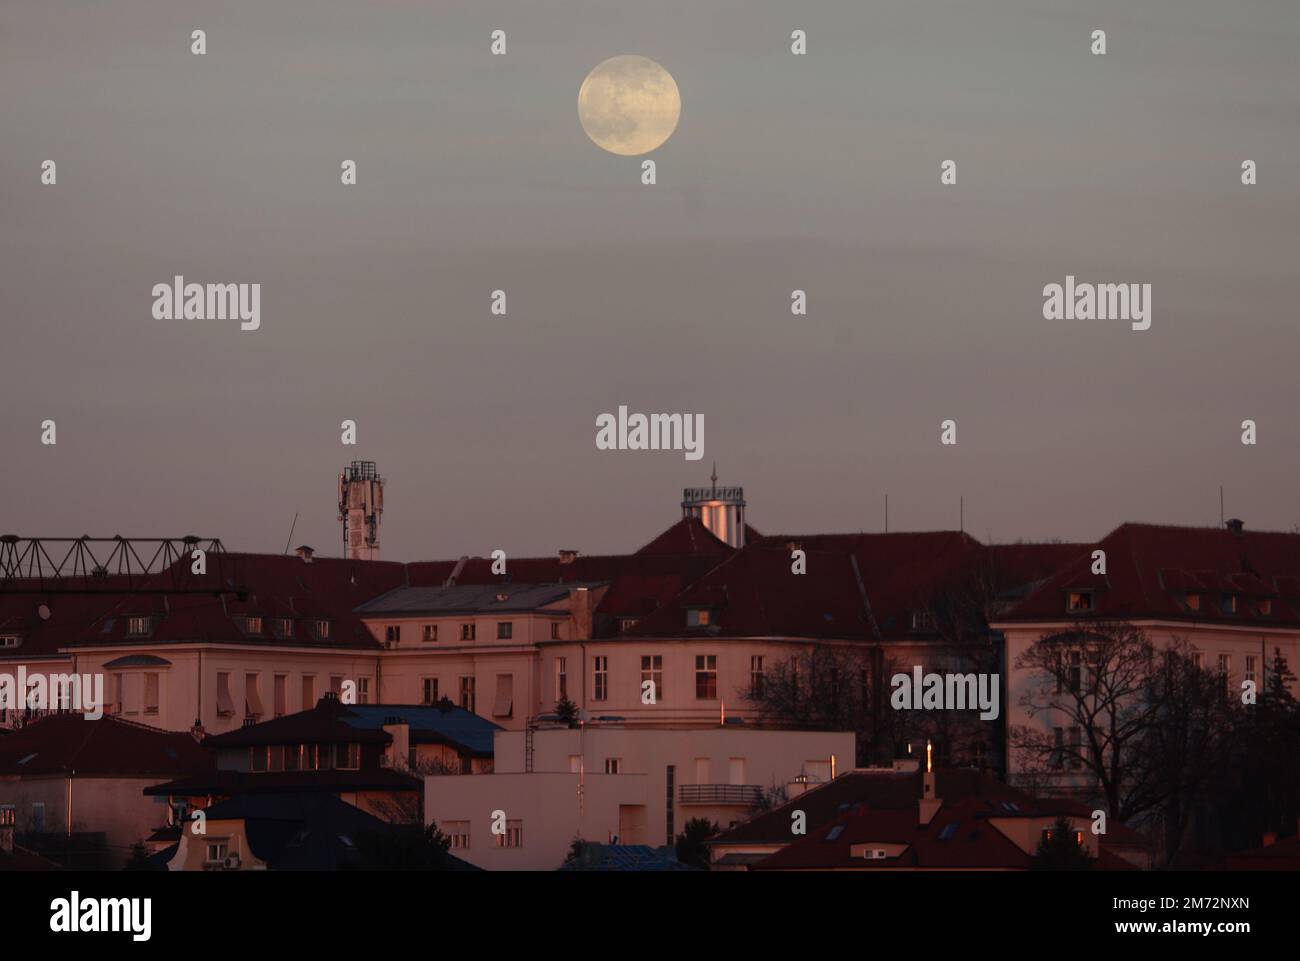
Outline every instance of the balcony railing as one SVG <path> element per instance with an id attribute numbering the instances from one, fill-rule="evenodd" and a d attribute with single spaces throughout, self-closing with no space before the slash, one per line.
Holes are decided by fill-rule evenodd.
<path id="1" fill-rule="evenodd" d="M 759 802 L 762 796 L 762 788 L 758 785 L 708 784 L 684 784 L 679 786 L 679 801 L 683 804 L 753 805 Z"/>

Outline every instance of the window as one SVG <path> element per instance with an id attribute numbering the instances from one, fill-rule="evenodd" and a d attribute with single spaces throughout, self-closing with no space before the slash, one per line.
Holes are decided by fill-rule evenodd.
<path id="1" fill-rule="evenodd" d="M 261 634 L 263 629 L 263 622 L 261 616 L 249 616 L 244 618 L 244 627 L 245 633 L 252 634 Z"/>
<path id="2" fill-rule="evenodd" d="M 1190 593 L 1186 595 L 1186 604 L 1189 609 L 1195 611 L 1199 611 L 1201 608 L 1201 595 L 1198 593 Z"/>
<path id="3" fill-rule="evenodd" d="M 696 699 L 717 699 L 717 684 L 716 655 L 697 655 L 695 659 L 696 693 Z"/>
<path id="4" fill-rule="evenodd" d="M 293 744 L 283 746 L 284 760 L 284 771 L 296 771 L 301 769 L 301 761 L 302 745 Z"/>
<path id="5" fill-rule="evenodd" d="M 276 620 L 276 632 L 282 637 L 290 637 L 294 634 L 293 623 L 292 619 L 288 618 L 281 618 Z"/>
<path id="6" fill-rule="evenodd" d="M 1221 611 L 1225 614 L 1233 614 L 1237 613 L 1238 607 L 1238 600 L 1237 595 L 1229 594 L 1224 594 L 1221 600 Z"/>
<path id="7" fill-rule="evenodd" d="M 1078 694 L 1080 692 L 1082 684 L 1082 657 L 1080 651 L 1070 651 L 1068 661 L 1068 670 L 1067 674 L 1070 692 Z"/>
<path id="8" fill-rule="evenodd" d="M 513 623 L 508 621 L 506 622 L 497 622 L 497 639 L 512 639 L 513 635 Z"/>
<path id="9" fill-rule="evenodd" d="M 315 632 L 318 638 L 324 640 L 329 639 L 331 635 L 331 624 L 329 620 L 316 620 L 314 626 Z"/>
<path id="10" fill-rule="evenodd" d="M 689 609 L 686 613 L 686 627 L 699 627 L 708 626 L 711 622 L 711 612 L 707 609 Z"/>
<path id="11" fill-rule="evenodd" d="M 517 848 L 522 847 L 523 829 L 522 820 L 507 820 L 505 833 L 494 835 L 496 846 L 506 848 Z"/>
<path id="12" fill-rule="evenodd" d="M 234 705 L 230 685 L 230 674 L 226 672 L 217 672 L 217 712 L 219 716 L 229 716 L 234 714 Z M 122 691 L 121 676 L 117 674 L 117 698 L 118 710 L 121 711 Z"/>
<path id="13" fill-rule="evenodd" d="M 620 632 L 625 633 L 631 630 L 639 621 L 635 618 L 621 618 L 619 624 Z"/>
<path id="14" fill-rule="evenodd" d="M 1063 727 L 1054 727 L 1054 748 L 1051 757 L 1051 767 L 1055 769 L 1060 769 L 1063 765 L 1065 738 L 1065 732 Z"/>
<path id="15" fill-rule="evenodd" d="M 33 802 L 31 806 L 31 814 L 32 830 L 37 833 L 45 831 L 45 802 Z"/>
<path id="16" fill-rule="evenodd" d="M 476 634 L 476 625 L 473 623 L 462 623 L 461 628 L 461 641 L 471 641 L 475 640 Z"/>
<path id="17" fill-rule="evenodd" d="M 268 750 L 269 759 L 267 767 L 268 771 L 273 772 L 281 772 L 285 770 L 286 761 L 285 758 L 285 749 L 283 745 L 271 745 Z"/>
<path id="18" fill-rule="evenodd" d="M 439 699 L 439 686 L 437 677 L 425 677 L 422 682 L 422 703 L 427 704 L 435 704 Z"/>
<path id="19" fill-rule="evenodd" d="M 496 689 L 493 710 L 493 717 L 511 717 L 513 710 L 513 674 L 496 674 Z"/>
<path id="20" fill-rule="evenodd" d="M 663 660 L 662 655 L 641 656 L 641 691 L 645 692 L 645 682 L 649 680 L 652 684 L 651 703 L 658 703 L 664 696 L 663 671 Z"/>
<path id="21" fill-rule="evenodd" d="M 128 635 L 146 635 L 150 633 L 151 625 L 151 618 L 147 616 L 133 616 L 128 618 Z"/>
<path id="22" fill-rule="evenodd" d="M 593 661 L 593 701 L 605 701 L 608 696 L 608 656 L 594 656 Z"/>
<path id="23" fill-rule="evenodd" d="M 391 643 L 399 643 L 401 639 L 401 625 L 389 625 L 386 627 L 385 638 L 386 642 Z"/>
<path id="24" fill-rule="evenodd" d="M 697 757 L 695 760 L 695 784 L 701 784 L 709 783 L 710 759 L 706 757 Z"/>
<path id="25" fill-rule="evenodd" d="M 460 821 L 446 821 L 441 825 L 441 829 L 446 836 L 451 839 L 451 849 L 470 849 L 470 823 L 467 819 Z"/>
<path id="26" fill-rule="evenodd" d="M 550 637 L 552 640 L 556 640 L 560 639 L 560 626 L 559 622 L 552 622 L 550 625 Z"/>
<path id="27" fill-rule="evenodd" d="M 622 774 L 622 758 L 605 758 L 604 767 L 606 774 Z"/>
<path id="28" fill-rule="evenodd" d="M 1192 660 L 1193 666 L 1199 670 L 1203 668 L 1204 662 L 1203 654 L 1200 652 L 1194 652 L 1192 655 Z"/>
<path id="29" fill-rule="evenodd" d="M 475 677 L 471 676 L 459 676 L 459 683 L 460 706 L 471 713 L 475 713 Z"/>
<path id="30" fill-rule="evenodd" d="M 570 773 L 578 774 L 583 772 L 582 756 L 578 754 L 569 755 L 569 769 Z"/>
<path id="31" fill-rule="evenodd" d="M 225 839 L 219 841 L 209 841 L 206 846 L 206 851 L 205 862 L 208 864 L 223 864 L 227 856 L 228 843 Z"/>
<path id="32" fill-rule="evenodd" d="M 0 635 L 0 648 L 14 648 L 18 647 L 21 641 L 19 635 L 11 634 Z"/>
<path id="33" fill-rule="evenodd" d="M 555 698 L 557 702 L 567 698 L 567 658 L 558 656 L 555 660 Z"/>
<path id="34" fill-rule="evenodd" d="M 732 785 L 744 785 L 746 782 L 746 759 L 742 757 L 733 757 L 729 759 L 729 783 Z"/>
<path id="35" fill-rule="evenodd" d="M 1245 655 L 1245 667 L 1244 680 L 1246 680 L 1257 683 L 1257 669 L 1258 657 L 1254 655 Z"/>
<path id="36" fill-rule="evenodd" d="M 337 760 L 337 768 L 343 770 L 358 770 L 360 766 L 360 745 L 356 743 L 336 744 Z"/>
<path id="37" fill-rule="evenodd" d="M 315 677 L 312 675 L 303 675 L 301 683 L 302 693 L 302 710 L 310 710 L 316 705 L 315 688 Z"/>
<path id="38" fill-rule="evenodd" d="M 1078 726 L 1072 726 L 1070 729 L 1070 747 L 1071 751 L 1070 766 L 1071 770 L 1078 770 L 1082 768 L 1082 729 Z"/>
<path id="39" fill-rule="evenodd" d="M 357 679 L 358 697 L 358 704 L 370 704 L 370 678 L 363 677 Z"/>
<path id="40" fill-rule="evenodd" d="M 269 760 L 267 747 L 263 745 L 256 745 L 249 748 L 249 767 L 250 771 L 259 773 L 268 771 L 268 760 Z"/>
<path id="41" fill-rule="evenodd" d="M 762 698 L 764 691 L 764 661 L 763 656 L 755 655 L 751 657 L 751 671 L 750 694 L 750 698 Z"/>
<path id="42" fill-rule="evenodd" d="M 273 681 L 273 707 L 274 717 L 283 717 L 287 711 L 287 675 L 281 674 L 275 674 Z"/>
<path id="43" fill-rule="evenodd" d="M 1271 599 L 1263 599 L 1259 602 L 1258 611 L 1259 615 L 1263 616 L 1267 616 L 1271 615 Z"/>
<path id="44" fill-rule="evenodd" d="M 248 673 L 246 677 L 245 716 L 256 718 L 260 717 L 264 712 L 260 696 L 259 687 L 260 675 L 256 673 Z"/>
<path id="45" fill-rule="evenodd" d="M 145 673 L 144 678 L 144 699 L 143 712 L 147 715 L 157 715 L 159 711 L 159 675 L 155 673 Z"/>
<path id="46" fill-rule="evenodd" d="M 14 826 L 16 822 L 15 806 L 12 804 L 4 804 L 0 806 L 0 826 Z"/>
<path id="47" fill-rule="evenodd" d="M 927 611 L 917 611 L 912 613 L 911 620 L 911 630 L 915 632 L 929 632 L 935 630 L 935 624 L 933 614 Z"/>
<path id="48" fill-rule="evenodd" d="M 1091 591 L 1072 591 L 1067 593 L 1067 610 L 1074 612 L 1086 612 L 1093 610 L 1093 597 Z"/>
<path id="49" fill-rule="evenodd" d="M 438 639 L 438 624 L 425 624 L 423 627 L 423 640 L 426 642 L 436 642 Z"/>
<path id="50" fill-rule="evenodd" d="M 1219 654 L 1217 659 L 1218 673 L 1220 680 L 1226 687 L 1231 670 L 1231 655 L 1227 654 Z"/>

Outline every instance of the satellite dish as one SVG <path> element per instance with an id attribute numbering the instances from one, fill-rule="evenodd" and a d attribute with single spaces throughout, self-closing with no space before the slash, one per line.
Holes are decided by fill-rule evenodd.
<path id="1" fill-rule="evenodd" d="M 38 608 L 38 615 L 42 621 L 48 620 L 51 616 L 51 610 L 49 606 L 45 604 L 41 604 Z"/>

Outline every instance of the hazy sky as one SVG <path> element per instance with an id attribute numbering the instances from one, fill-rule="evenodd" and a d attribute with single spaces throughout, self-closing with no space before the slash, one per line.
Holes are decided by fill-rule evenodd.
<path id="1" fill-rule="evenodd" d="M 967 529 L 982 539 L 1098 538 L 1122 520 L 1217 523 L 1219 484 L 1248 526 L 1287 529 L 1300 521 L 1300 339 L 1295 286 L 1300 253 L 1300 6 L 1295 0 L 762 2 L 374 2 L 5 1 L 0 7 L 0 451 L 0 531 L 44 535 L 217 535 L 232 549 L 281 551 L 297 510 L 296 541 L 339 552 L 335 475 L 354 456 L 376 460 L 389 481 L 382 534 L 386 558 L 634 549 L 678 518 L 681 487 L 705 482 L 715 458 L 722 482 L 745 485 L 751 523 L 767 533 L 879 529 L 887 492 L 893 529 L 955 527 L 963 494 Z M 680 126 L 655 157 L 659 183 L 640 185 L 640 161 L 596 149 L 577 122 L 576 91 L 593 65 L 621 52 L 647 55 L 671 71 L 683 97 Z M 595 416 L 624 404 L 634 411 L 703 413 L 705 459 L 595 449 Z M 177 273 L 195 282 L 262 283 L 261 330 L 241 333 L 237 321 L 155 321 L 150 288 Z M 1124 321 L 1044 321 L 1041 289 L 1070 273 L 1085 282 L 1152 283 L 1152 329 L 1134 333 Z M 958 420 L 958 446 L 940 447 L 939 422 Z M 791 289 L 808 290 L 809 316 L 790 315 Z M 359 422 L 359 447 L 339 444 L 342 419 Z M 508 316 L 489 314 L 492 289 L 508 291 Z M 1239 443 L 1243 418 L 1258 421 L 1258 446 Z M 1240 162 L 1258 162 L 1259 185 L 1240 185 Z M 958 185 L 940 186 L 942 160 L 958 161 Z M 341 160 L 358 162 L 358 185 L 340 185 Z M 207 30 L 207 56 L 190 55 L 192 29 Z M 792 29 L 807 30 L 809 54 L 790 54 Z M 43 419 L 57 421 L 58 445 L 40 446 Z M 507 32 L 507 56 L 489 55 L 489 34 Z M 1107 56 L 1089 53 L 1094 28 L 1108 32 Z M 58 185 L 40 185 L 43 160 L 58 162 Z"/>

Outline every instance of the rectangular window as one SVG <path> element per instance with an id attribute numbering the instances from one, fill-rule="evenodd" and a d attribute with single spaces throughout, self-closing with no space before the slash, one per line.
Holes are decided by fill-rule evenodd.
<path id="1" fill-rule="evenodd" d="M 696 698 L 709 700 L 717 698 L 717 682 L 716 655 L 696 655 L 695 660 L 696 690 Z"/>
<path id="2" fill-rule="evenodd" d="M 1186 597 L 1186 604 L 1189 609 L 1195 611 L 1199 611 L 1201 607 L 1201 595 L 1197 593 L 1189 593 Z"/>
<path id="3" fill-rule="evenodd" d="M 744 785 L 746 782 L 746 758 L 729 758 L 729 783 L 732 785 Z"/>
<path id="4" fill-rule="evenodd" d="M 556 640 L 560 639 L 560 624 L 557 622 L 552 622 L 550 626 L 550 636 L 552 640 Z"/>
<path id="5" fill-rule="evenodd" d="M 569 755 L 569 773 L 578 774 L 582 773 L 583 768 L 582 763 L 582 756 L 578 754 Z"/>
<path id="6" fill-rule="evenodd" d="M 1071 753 L 1070 764 L 1070 768 L 1074 770 L 1078 770 L 1082 768 L 1082 729 L 1078 726 L 1072 726 L 1070 729 L 1070 747 Z"/>
<path id="7" fill-rule="evenodd" d="M 336 696 L 341 695 L 344 678 L 340 675 L 330 675 L 330 692 Z"/>
<path id="8" fill-rule="evenodd" d="M 246 678 L 245 716 L 257 718 L 264 713 L 259 690 L 260 675 L 256 673 L 247 673 Z"/>
<path id="9" fill-rule="evenodd" d="M 438 624 L 425 624 L 423 627 L 423 640 L 426 642 L 436 642 L 438 638 Z"/>
<path id="10" fill-rule="evenodd" d="M 473 623 L 463 623 L 461 626 L 461 641 L 471 641 L 475 640 L 476 632 L 476 625 Z"/>
<path id="11" fill-rule="evenodd" d="M 20 640 L 20 635 L 0 635 L 0 648 L 15 648 L 19 646 Z"/>
<path id="12" fill-rule="evenodd" d="M 695 784 L 704 784 L 709 783 L 710 773 L 710 759 L 706 757 L 697 757 L 695 760 Z"/>
<path id="13" fill-rule="evenodd" d="M 604 656 L 594 656 L 593 661 L 593 701 L 605 701 L 608 696 L 608 658 Z"/>
<path id="14" fill-rule="evenodd" d="M 605 758 L 604 767 L 606 774 L 622 774 L 622 758 Z"/>
<path id="15" fill-rule="evenodd" d="M 285 750 L 283 745 L 272 745 L 269 749 L 269 755 L 268 770 L 271 772 L 284 772 L 286 763 L 285 758 Z"/>
<path id="16" fill-rule="evenodd" d="M 557 702 L 567 699 L 567 660 L 564 656 L 555 658 L 555 698 Z"/>
<path id="17" fill-rule="evenodd" d="M 1231 670 L 1231 655 L 1227 654 L 1219 654 L 1217 659 L 1218 665 L 1218 675 L 1221 682 L 1226 686 L 1228 683 Z"/>
<path id="18" fill-rule="evenodd" d="M 326 620 L 317 620 L 314 625 L 316 634 L 319 639 L 326 640 L 330 638 L 331 633 L 331 629 L 330 621 Z"/>
<path id="19" fill-rule="evenodd" d="M 497 639 L 512 639 L 513 635 L 513 623 L 508 621 L 506 622 L 497 622 Z"/>
<path id="20" fill-rule="evenodd" d="M 301 765 L 301 754 L 302 746 L 297 744 L 284 745 L 284 771 L 296 771 L 300 769 Z"/>
<path id="21" fill-rule="evenodd" d="M 144 678 L 144 701 L 143 710 L 146 715 L 157 715 L 159 711 L 159 673 L 145 673 Z"/>
<path id="22" fill-rule="evenodd" d="M 438 677 L 425 677 L 422 683 L 422 702 L 425 704 L 433 704 L 439 700 Z"/>
<path id="23" fill-rule="evenodd" d="M 206 845 L 206 851 L 205 862 L 208 864 L 223 864 L 227 856 L 228 846 L 228 842 L 224 840 L 218 841 L 209 841 Z"/>
<path id="24" fill-rule="evenodd" d="M 471 713 L 475 712 L 475 676 L 459 676 L 459 683 L 460 706 Z"/>
<path id="25" fill-rule="evenodd" d="M 360 745 L 356 743 L 336 744 L 337 756 L 337 768 L 344 770 L 358 770 L 360 766 Z"/>
<path id="26" fill-rule="evenodd" d="M 642 655 L 641 660 L 641 693 L 645 694 L 647 681 L 651 682 L 650 695 L 650 703 L 657 703 L 664 698 L 663 659 L 662 655 Z"/>
<path id="27" fill-rule="evenodd" d="M 619 628 L 621 633 L 625 633 L 631 630 L 638 623 L 638 619 L 634 618 L 622 618 L 620 621 Z"/>
<path id="28" fill-rule="evenodd" d="M 151 625 L 151 618 L 147 616 L 132 616 L 128 618 L 128 635 L 146 635 L 150 633 Z"/>
<path id="29" fill-rule="evenodd" d="M 387 643 L 399 643 L 401 639 L 401 625 L 387 625 L 385 638 Z"/>
<path id="30" fill-rule="evenodd" d="M 282 637 L 291 637 L 294 632 L 292 619 L 286 618 L 277 619 L 277 625 L 276 629 L 278 634 Z"/>
<path id="31" fill-rule="evenodd" d="M 1202 669 L 1204 665 L 1204 658 L 1202 652 L 1194 652 L 1192 655 L 1192 662 L 1194 667 L 1198 669 Z"/>
<path id="32" fill-rule="evenodd" d="M 281 674 L 275 674 L 273 681 L 273 709 L 275 717 L 283 717 L 287 711 L 287 675 Z"/>
<path id="33" fill-rule="evenodd" d="M 33 802 L 31 806 L 32 831 L 39 833 L 45 831 L 45 802 Z"/>
<path id="34" fill-rule="evenodd" d="M 358 678 L 357 684 L 358 686 L 358 704 L 369 704 L 370 700 L 370 678 Z"/>
<path id="35" fill-rule="evenodd" d="M 1236 614 L 1238 607 L 1238 599 L 1236 595 L 1226 594 L 1222 596 L 1221 609 L 1224 614 Z"/>
<path id="36" fill-rule="evenodd" d="M 303 675 L 301 683 L 302 695 L 302 710 L 310 710 L 316 705 L 315 688 L 315 677 L 312 675 Z"/>
<path id="37" fill-rule="evenodd" d="M 217 712 L 219 716 L 229 716 L 234 714 L 234 704 L 230 684 L 230 674 L 226 672 L 217 672 Z M 118 710 L 121 711 L 121 678 L 118 674 Z"/>
<path id="38" fill-rule="evenodd" d="M 245 633 L 252 634 L 261 634 L 263 629 L 263 624 L 261 616 L 249 616 L 244 619 L 244 625 Z"/>
<path id="39" fill-rule="evenodd" d="M 667 765 L 666 770 L 666 843 L 670 846 L 675 843 L 674 802 L 675 780 L 675 766 Z"/>
<path id="40" fill-rule="evenodd" d="M 522 847 L 523 837 L 523 827 L 522 820 L 516 819 L 506 821 L 506 833 L 494 835 L 496 846 L 504 848 L 517 848 Z"/>
<path id="41" fill-rule="evenodd" d="M 1065 739 L 1065 730 L 1061 727 L 1054 727 L 1054 747 L 1051 757 L 1051 767 L 1054 769 L 1059 769 L 1063 766 Z"/>
<path id="42" fill-rule="evenodd" d="M 1245 655 L 1245 670 L 1244 679 L 1257 683 L 1257 668 L 1258 660 L 1257 656 L 1251 655 Z"/>
<path id="43" fill-rule="evenodd" d="M 1091 592 L 1087 591 L 1073 591 L 1067 593 L 1067 611 L 1084 612 L 1091 611 L 1093 607 L 1093 598 Z"/>
<path id="44" fill-rule="evenodd" d="M 513 674 L 496 674 L 496 689 L 493 710 L 493 717 L 511 717 L 513 709 Z"/>
<path id="45" fill-rule="evenodd" d="M 699 627 L 708 626 L 711 622 L 711 612 L 707 609 L 689 609 L 686 613 L 686 625 L 689 627 Z"/>
<path id="46" fill-rule="evenodd" d="M 911 630 L 915 632 L 930 632 L 934 630 L 935 626 L 934 618 L 932 613 L 927 611 L 917 611 L 912 613 L 911 622 Z"/>
<path id="47" fill-rule="evenodd" d="M 259 773 L 267 771 L 269 757 L 266 745 L 256 745 L 249 748 L 249 769 L 253 772 Z"/>
<path id="48" fill-rule="evenodd" d="M 442 831 L 451 841 L 450 849 L 457 850 L 470 849 L 470 823 L 467 819 L 458 821 L 446 821 L 440 826 Z"/>
<path id="49" fill-rule="evenodd" d="M 1070 691 L 1077 694 L 1081 691 L 1082 681 L 1082 656 L 1080 651 L 1071 651 L 1069 654 L 1069 660 L 1068 675 Z"/>
<path id="50" fill-rule="evenodd" d="M 756 656 L 751 656 L 751 673 L 750 694 L 751 698 L 762 698 L 764 691 L 764 661 L 763 656 Z"/>

